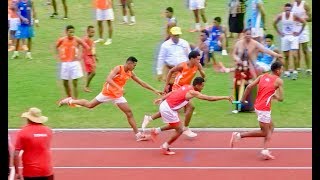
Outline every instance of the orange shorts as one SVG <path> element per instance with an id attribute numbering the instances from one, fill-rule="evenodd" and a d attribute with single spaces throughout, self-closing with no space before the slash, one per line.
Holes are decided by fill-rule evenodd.
<path id="1" fill-rule="evenodd" d="M 94 56 L 86 56 L 83 58 L 84 62 L 85 70 L 87 73 L 94 72 L 96 69 L 96 61 Z"/>

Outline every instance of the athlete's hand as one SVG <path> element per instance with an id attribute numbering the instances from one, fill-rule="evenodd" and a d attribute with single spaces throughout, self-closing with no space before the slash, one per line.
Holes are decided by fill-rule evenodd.
<path id="1" fill-rule="evenodd" d="M 154 102 L 155 105 L 159 105 L 162 101 L 162 99 L 160 97 L 158 100 L 157 98 Z"/>
<path id="2" fill-rule="evenodd" d="M 156 90 L 154 92 L 158 95 L 163 95 L 164 93 L 164 92 Z"/>
<path id="3" fill-rule="evenodd" d="M 298 32 L 293 32 L 294 37 L 295 36 L 299 36 L 301 34 Z"/>
<path id="4" fill-rule="evenodd" d="M 19 180 L 23 180 L 22 176 L 19 174 L 15 174 L 16 179 Z"/>
<path id="5" fill-rule="evenodd" d="M 226 99 L 230 102 L 232 103 L 234 99 L 233 96 L 227 96 Z"/>

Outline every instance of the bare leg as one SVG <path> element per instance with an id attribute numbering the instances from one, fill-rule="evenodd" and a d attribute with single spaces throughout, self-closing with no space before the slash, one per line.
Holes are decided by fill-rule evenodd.
<path id="1" fill-rule="evenodd" d="M 107 21 L 108 27 L 109 39 L 112 39 L 112 31 L 113 33 L 112 21 L 109 20 Z"/>
<path id="2" fill-rule="evenodd" d="M 176 131 L 174 135 L 170 137 L 168 141 L 167 140 L 168 145 L 170 145 L 178 139 L 183 132 L 183 128 L 182 123 L 178 123 L 175 125 L 171 125 L 169 124 L 165 126 L 161 127 L 161 131 L 167 131 L 165 130 L 175 129 L 175 131 Z"/>
<path id="3" fill-rule="evenodd" d="M 260 128 L 260 130 L 251 131 L 247 132 L 244 132 L 240 133 L 240 137 L 242 138 L 253 137 L 267 137 L 270 130 L 269 123 L 267 123 L 259 122 Z"/>
<path id="4" fill-rule="evenodd" d="M 131 2 L 127 4 L 129 10 L 130 16 L 135 16 L 131 3 Z"/>
<path id="5" fill-rule="evenodd" d="M 304 53 L 305 62 L 307 69 L 311 69 L 310 61 L 310 57 L 308 47 L 308 42 L 304 43 L 301 43 L 302 49 L 303 55 Z"/>
<path id="6" fill-rule="evenodd" d="M 191 101 L 185 106 L 186 108 L 185 117 L 184 126 L 187 127 L 188 127 L 190 122 L 195 108 L 192 103 Z"/>
<path id="7" fill-rule="evenodd" d="M 72 99 L 71 104 L 79 105 L 90 109 L 93 108 L 98 105 L 102 103 L 100 102 L 95 99 L 91 100 L 92 101 L 89 101 L 85 99 L 80 99 L 78 100 L 73 100 Z"/>
<path id="8" fill-rule="evenodd" d="M 94 72 L 89 72 L 87 76 L 86 86 L 84 87 L 89 88 L 90 83 L 93 78 L 94 77 L 96 73 Z"/>
<path id="9" fill-rule="evenodd" d="M 287 71 L 289 70 L 289 54 L 290 56 L 289 51 L 284 51 L 285 59 L 284 57 L 285 62 L 284 67 L 286 72 Z"/>
<path id="10" fill-rule="evenodd" d="M 298 51 L 300 50 L 291 50 L 293 61 L 294 59 L 293 63 L 294 61 L 294 69 L 296 70 L 300 67 L 299 63 L 300 65 L 299 61 L 300 61 L 298 57 Z"/>
<path id="11" fill-rule="evenodd" d="M 52 1 L 52 5 L 54 12 L 52 13 L 57 14 L 58 14 L 57 11 L 57 9 L 56 0 L 52 0 L 51 3 Z"/>
<path id="12" fill-rule="evenodd" d="M 32 38 L 28 38 L 28 42 L 27 46 L 28 48 L 28 52 L 31 52 L 32 42 Z"/>
<path id="13" fill-rule="evenodd" d="M 136 124 L 135 120 L 133 116 L 133 114 L 128 104 L 129 103 L 120 103 L 116 105 L 119 107 L 119 108 L 127 117 L 128 122 L 132 128 L 135 134 L 137 134 L 139 132 L 137 127 Z"/>
<path id="14" fill-rule="evenodd" d="M 202 18 L 202 21 L 205 23 L 207 23 L 207 20 L 205 14 L 205 8 L 201 9 L 200 10 L 200 14 Z"/>
<path id="15" fill-rule="evenodd" d="M 68 16 L 68 9 L 67 5 L 66 0 L 62 0 L 63 5 L 64 9 L 64 17 L 67 18 Z"/>
<path id="16" fill-rule="evenodd" d="M 68 97 L 72 97 L 72 96 L 69 84 L 69 80 L 63 80 L 63 85 L 66 93 Z"/>
<path id="17" fill-rule="evenodd" d="M 199 15 L 199 10 L 197 9 L 195 10 L 193 10 L 195 19 L 195 23 L 199 23 L 200 22 Z"/>
<path id="18" fill-rule="evenodd" d="M 101 39 L 103 39 L 103 21 L 97 21 L 99 35 L 100 40 Z"/>
<path id="19" fill-rule="evenodd" d="M 77 88 L 78 84 L 78 79 L 74 79 L 72 80 L 73 88 L 73 98 L 76 99 L 78 98 L 78 86 Z"/>

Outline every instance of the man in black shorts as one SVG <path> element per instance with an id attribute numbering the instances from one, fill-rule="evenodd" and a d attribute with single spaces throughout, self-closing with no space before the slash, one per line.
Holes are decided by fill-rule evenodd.
<path id="1" fill-rule="evenodd" d="M 232 33 L 237 33 L 238 35 L 238 39 L 241 35 L 241 34 L 244 29 L 244 24 L 245 6 L 245 1 L 247 0 L 230 0 L 229 3 L 229 32 Z"/>

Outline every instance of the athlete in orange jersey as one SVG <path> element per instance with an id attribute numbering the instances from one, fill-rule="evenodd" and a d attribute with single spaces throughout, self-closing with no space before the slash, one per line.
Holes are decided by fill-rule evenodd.
<path id="1" fill-rule="evenodd" d="M 274 159 L 270 152 L 267 148 L 269 142 L 270 142 L 274 127 L 271 117 L 271 104 L 272 98 L 279 101 L 283 101 L 283 81 L 280 77 L 283 70 L 283 65 L 280 61 L 275 61 L 271 66 L 271 74 L 265 74 L 261 75 L 250 84 L 247 87 L 241 99 L 241 103 L 245 101 L 252 88 L 257 85 L 258 87 L 258 92 L 257 97 L 255 103 L 255 110 L 258 117 L 259 124 L 260 130 L 238 133 L 240 132 L 233 132 L 230 142 L 230 146 L 233 147 L 234 143 L 242 138 L 251 137 L 264 137 L 264 142 L 263 149 L 261 152 L 262 157 L 265 159 Z"/>
<path id="2" fill-rule="evenodd" d="M 197 98 L 201 100 L 213 101 L 226 100 L 232 102 L 233 98 L 230 96 L 211 96 L 205 95 L 200 93 L 204 86 L 204 82 L 205 80 L 201 77 L 196 77 L 193 81 L 192 85 L 184 85 L 178 89 L 167 94 L 163 97 L 155 101 L 156 104 L 159 104 L 161 102 L 159 109 L 162 118 L 164 123 L 167 123 L 167 125 L 162 127 L 154 128 L 151 129 L 151 136 L 154 141 L 156 137 L 161 131 L 171 130 L 169 129 L 175 129 L 175 134 L 170 137 L 169 140 L 160 146 L 161 149 L 165 155 L 172 155 L 176 153 L 170 151 L 169 146 L 175 141 L 176 141 L 183 132 L 183 127 L 179 120 L 178 110 L 182 108 L 187 105 L 192 98 Z"/>
<path id="3" fill-rule="evenodd" d="M 83 75 L 82 64 L 81 66 L 80 60 L 77 54 L 78 49 L 79 45 L 86 49 L 90 49 L 90 47 L 78 37 L 74 36 L 74 32 L 75 28 L 71 25 L 66 26 L 66 32 L 67 36 L 63 37 L 58 40 L 56 45 L 56 49 L 59 55 L 60 65 L 60 71 L 59 73 L 60 77 L 63 81 L 63 85 L 65 89 L 65 91 L 68 97 L 78 98 L 78 91 L 77 87 L 78 83 L 78 79 L 82 77 Z M 72 80 L 73 88 L 73 97 L 71 91 L 69 84 L 69 80 Z"/>
<path id="4" fill-rule="evenodd" d="M 171 91 L 169 87 L 169 83 L 171 78 L 174 73 L 178 73 L 176 76 L 174 83 L 172 87 L 172 91 L 176 90 L 185 85 L 190 85 L 192 80 L 196 74 L 197 71 L 199 71 L 201 76 L 205 79 L 205 73 L 200 63 L 200 59 L 201 57 L 199 52 L 197 51 L 191 51 L 188 56 L 189 56 L 189 61 L 181 63 L 171 69 L 170 70 L 167 76 L 164 93 L 168 93 Z M 191 131 L 188 127 L 193 113 L 195 108 L 192 104 L 190 100 L 185 107 L 185 109 L 184 134 L 188 136 L 189 137 L 195 137 L 198 135 L 197 134 Z M 160 113 L 159 112 L 151 116 L 145 116 L 144 119 L 142 126 L 143 130 L 149 122 L 153 120 L 161 117 Z"/>
<path id="5" fill-rule="evenodd" d="M 136 136 L 137 141 L 148 140 L 148 136 L 144 135 L 143 133 L 139 132 L 134 118 L 131 109 L 128 104 L 126 99 L 123 97 L 124 93 L 124 87 L 127 81 L 131 78 L 137 83 L 143 87 L 154 92 L 156 94 L 161 96 L 162 92 L 157 90 L 137 77 L 133 71 L 136 65 L 138 60 L 132 56 L 127 59 L 125 64 L 117 66 L 112 70 L 108 76 L 106 81 L 103 86 L 102 90 L 95 98 L 90 101 L 84 99 L 78 100 L 74 100 L 71 98 L 67 98 L 60 101 L 59 104 L 60 106 L 64 104 L 71 104 L 80 105 L 89 108 L 93 108 L 102 103 L 111 102 L 117 105 L 122 112 L 127 116 L 127 119 L 134 132 Z"/>

